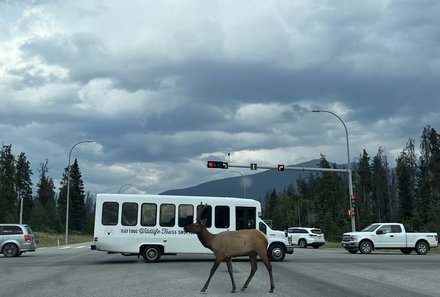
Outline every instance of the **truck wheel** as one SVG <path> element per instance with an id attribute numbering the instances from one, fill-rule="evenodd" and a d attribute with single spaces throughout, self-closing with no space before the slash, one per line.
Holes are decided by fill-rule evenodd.
<path id="1" fill-rule="evenodd" d="M 268 256 L 271 261 L 281 261 L 285 258 L 285 254 L 286 254 L 284 249 L 281 245 L 277 244 L 273 244 L 269 249 L 268 252 Z"/>
<path id="2" fill-rule="evenodd" d="M 359 251 L 363 254 L 370 254 L 372 252 L 373 248 L 372 243 L 368 241 L 364 240 L 366 241 L 362 241 L 359 246 Z"/>
<path id="3" fill-rule="evenodd" d="M 402 248 L 401 251 L 403 254 L 411 254 L 412 250 L 413 249 L 407 248 Z"/>
<path id="4" fill-rule="evenodd" d="M 143 258 L 145 262 L 149 263 L 153 262 L 157 262 L 160 260 L 161 254 L 161 248 L 157 246 L 147 246 L 143 248 L 141 253 Z"/>
<path id="5" fill-rule="evenodd" d="M 419 241 L 416 245 L 415 249 L 418 255 L 423 255 L 427 254 L 428 250 L 429 250 L 429 246 L 427 242 L 423 241 Z"/>
<path id="6" fill-rule="evenodd" d="M 307 248 L 307 241 L 304 239 L 300 239 L 298 243 L 299 247 L 302 248 Z"/>

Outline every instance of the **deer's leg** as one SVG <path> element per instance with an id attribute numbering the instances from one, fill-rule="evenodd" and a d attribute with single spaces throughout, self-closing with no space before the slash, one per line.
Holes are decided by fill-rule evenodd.
<path id="1" fill-rule="evenodd" d="M 231 258 L 229 258 L 225 260 L 227 264 L 228 271 L 231 279 L 232 285 L 232 289 L 231 293 L 235 293 L 236 288 L 236 284 L 234 279 L 233 276 L 232 262 Z"/>
<path id="2" fill-rule="evenodd" d="M 272 267 L 269 259 L 266 252 L 259 254 L 268 271 L 270 278 L 270 289 L 269 293 L 273 293 L 274 289 L 274 283 L 272 271 Z"/>
<path id="3" fill-rule="evenodd" d="M 216 259 L 215 258 L 214 263 L 211 269 L 210 274 L 203 288 L 202 288 L 201 292 L 205 292 L 213 275 L 221 262 L 222 261 L 220 261 Z"/>
<path id="4" fill-rule="evenodd" d="M 248 278 L 242 288 L 241 291 L 243 291 L 247 288 L 249 283 L 254 275 L 258 268 L 257 263 L 257 254 L 255 253 L 253 253 L 249 255 L 250 258 L 251 270 L 250 274 Z"/>

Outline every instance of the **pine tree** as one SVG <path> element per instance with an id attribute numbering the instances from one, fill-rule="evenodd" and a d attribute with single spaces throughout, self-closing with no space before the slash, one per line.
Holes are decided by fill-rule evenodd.
<path id="1" fill-rule="evenodd" d="M 389 175 L 388 164 L 386 156 L 383 148 L 379 148 L 377 153 L 375 157 L 373 158 L 372 167 L 373 178 L 372 183 L 372 197 L 374 217 L 377 222 L 385 222 L 390 220 L 391 214 L 391 207 L 389 185 Z"/>
<path id="2" fill-rule="evenodd" d="M 86 196 L 85 197 L 84 186 L 80 170 L 77 159 L 76 158 L 74 162 L 71 166 L 70 171 L 69 216 L 69 230 L 80 232 L 84 232 L 86 230 L 87 222 L 87 218 L 85 202 Z M 61 210 L 61 213 L 65 215 L 67 192 L 67 184 L 68 168 L 65 168 L 61 185 L 59 197 L 59 206 Z"/>
<path id="3" fill-rule="evenodd" d="M 3 145 L 0 154 L 0 223 L 7 223 L 18 222 L 17 217 L 17 198 L 15 190 L 14 182 L 15 172 L 15 159 L 11 151 L 11 145 Z"/>
<path id="4" fill-rule="evenodd" d="M 275 189 L 271 189 L 273 190 L 271 192 L 267 192 L 265 197 L 266 205 L 264 216 L 265 219 L 272 220 L 272 219 L 275 214 L 275 209 L 278 201 L 278 197 L 277 193 Z"/>
<path id="5" fill-rule="evenodd" d="M 288 228 L 291 221 L 292 221 L 293 210 L 292 191 L 286 190 L 278 195 L 277 203 L 273 211 L 272 219 L 273 221 L 273 228 L 278 229 L 284 230 Z"/>
<path id="6" fill-rule="evenodd" d="M 59 217 L 56 208 L 56 198 L 55 187 L 53 179 L 47 175 L 49 169 L 48 166 L 48 159 L 44 163 L 40 163 L 39 174 L 39 181 L 37 184 L 37 193 L 34 208 L 32 212 L 32 224 L 35 229 L 60 232 L 61 228 Z"/>
<path id="7" fill-rule="evenodd" d="M 85 205 L 87 217 L 86 232 L 86 233 L 90 234 L 93 233 L 94 227 L 95 207 L 95 197 L 89 192 L 87 192 L 86 196 L 86 200 Z"/>
<path id="8" fill-rule="evenodd" d="M 365 226 L 373 222 L 373 215 L 371 199 L 372 183 L 372 175 L 370 163 L 370 158 L 368 154 L 364 148 L 362 155 L 359 157 L 359 162 L 355 165 L 355 169 L 353 171 L 353 176 L 354 192 L 357 198 L 356 212 L 356 216 L 358 219 L 357 225 L 361 226 Z"/>
<path id="9" fill-rule="evenodd" d="M 419 180 L 419 192 L 423 194 L 420 198 L 424 200 L 420 201 L 426 206 L 424 215 L 426 218 L 427 228 L 433 228 L 440 225 L 440 219 L 438 215 L 440 208 L 440 135 L 434 129 L 427 125 L 422 132 L 421 143 L 420 147 L 421 149 L 420 165 L 421 169 Z"/>
<path id="10" fill-rule="evenodd" d="M 342 179 L 342 175 L 334 172 L 323 172 L 321 176 L 318 179 L 320 185 L 319 187 L 320 191 L 317 199 L 315 202 L 315 207 L 317 211 L 317 224 L 329 234 L 329 238 L 335 240 L 342 233 L 346 230 L 348 221 L 345 216 L 345 211 L 349 205 L 348 188 L 347 183 Z M 331 168 L 336 169 L 336 165 L 334 163 L 331 167 L 325 156 L 321 156 L 320 168 Z"/>
<path id="11" fill-rule="evenodd" d="M 33 200 L 32 197 L 32 180 L 31 182 L 32 171 L 30 168 L 30 164 L 27 160 L 25 153 L 22 152 L 19 156 L 16 163 L 15 178 L 15 184 L 18 200 L 19 214 L 22 207 L 22 223 L 30 222 L 31 213 Z"/>
<path id="12" fill-rule="evenodd" d="M 306 180 L 301 177 L 297 178 L 297 193 L 296 195 L 298 203 L 302 207 L 298 207 L 295 213 L 297 217 L 298 225 L 312 226 L 316 225 L 317 219 L 317 213 L 315 207 L 315 203 L 318 199 L 319 188 L 317 184 L 316 178 L 314 174 L 310 174 Z"/>
<path id="13" fill-rule="evenodd" d="M 414 224 L 418 225 L 419 216 L 417 211 L 418 201 L 418 197 L 416 194 L 417 164 L 414 140 L 410 138 L 406 146 L 397 159 L 396 171 L 397 183 L 398 213 L 398 220 L 407 224 L 407 227 L 414 228 Z"/>
<path id="14" fill-rule="evenodd" d="M 423 157 L 420 157 L 419 162 L 419 169 L 417 183 L 417 194 L 419 203 L 416 206 L 416 210 L 418 214 L 419 218 L 414 227 L 418 230 L 423 227 L 427 225 L 433 219 L 431 214 L 431 210 L 434 206 L 432 202 L 431 182 L 431 178 L 429 172 L 426 162 Z"/>

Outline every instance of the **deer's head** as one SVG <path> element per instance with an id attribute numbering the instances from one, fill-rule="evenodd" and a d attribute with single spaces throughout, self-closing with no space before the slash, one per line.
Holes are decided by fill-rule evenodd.
<path id="1" fill-rule="evenodd" d="M 197 217 L 195 223 L 185 226 L 184 229 L 187 232 L 189 232 L 197 234 L 203 231 L 206 227 L 205 225 L 207 220 L 206 219 L 201 219 L 201 216 L 202 214 L 208 206 L 207 204 L 203 205 L 201 204 L 197 212 Z"/>

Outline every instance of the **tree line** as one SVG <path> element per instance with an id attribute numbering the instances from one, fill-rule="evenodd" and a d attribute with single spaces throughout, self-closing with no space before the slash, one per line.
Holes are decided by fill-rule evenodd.
<path id="1" fill-rule="evenodd" d="M 398 156 L 396 162 L 396 168 L 389 168 L 386 152 L 380 147 L 372 159 L 365 149 L 351 166 L 353 179 L 353 189 L 356 196 L 355 217 L 357 230 L 375 222 L 402 222 L 411 230 L 440 232 L 440 150 L 440 136 L 433 127 L 425 126 L 422 131 L 418 153 L 417 154 L 415 140 L 410 138 Z M 350 218 L 347 214 L 349 207 L 348 186 L 346 173 L 321 172 L 298 178 L 295 186 L 291 185 L 281 192 L 269 190 L 263 200 L 263 217 L 271 220 L 275 229 L 283 229 L 290 226 L 311 226 L 320 227 L 325 232 L 327 239 L 339 241 L 342 233 L 350 231 Z M 33 195 L 31 177 L 33 173 L 24 152 L 15 157 L 12 152 L 12 145 L 3 145 L 0 152 L 0 223 L 19 222 L 22 212 L 22 222 L 30 224 L 36 231 L 62 232 L 65 228 L 68 166 L 64 170 L 63 175 L 57 192 L 53 179 L 48 176 L 48 159 L 40 164 L 38 182 L 36 186 L 36 196 Z M 71 231 L 93 233 L 94 197 L 85 191 L 78 162 L 76 158 L 71 166 L 69 215 L 69 227 Z M 336 168 L 335 164 L 329 163 L 323 154 L 320 160 L 320 168 Z M 19 211 L 22 204 L 23 210 Z"/>
<path id="2" fill-rule="evenodd" d="M 422 231 L 440 232 L 440 136 L 433 127 L 425 126 L 422 131 L 418 153 L 416 153 L 416 142 L 411 137 L 396 159 L 396 168 L 390 168 L 384 148 L 379 148 L 375 156 L 371 158 L 365 148 L 352 165 L 353 191 L 356 197 L 355 210 L 356 230 L 360 230 L 370 224 L 376 222 L 403 222 L 409 230 Z M 274 228 L 281 229 L 291 226 L 308 226 L 321 228 L 325 232 L 327 240 L 340 241 L 342 233 L 351 231 L 350 218 L 347 213 L 349 209 L 348 184 L 346 173 L 324 172 L 322 173 L 313 173 L 297 179 L 296 186 L 290 185 L 280 193 L 273 190 L 267 192 L 263 200 L 263 215 L 265 219 L 271 219 Z M 323 154 L 320 160 L 320 168 L 336 168 L 336 164 L 330 164 Z"/>
<path id="3" fill-rule="evenodd" d="M 39 177 L 36 187 L 36 196 L 33 195 L 33 184 L 31 178 L 33 174 L 26 156 L 22 151 L 17 158 L 12 152 L 12 145 L 3 145 L 0 151 L 0 223 L 16 223 L 20 222 L 30 224 L 34 230 L 61 233 L 65 229 L 68 167 L 65 167 L 58 191 L 52 178 L 48 176 L 48 159 L 41 163 L 38 169 Z M 80 233 L 92 233 L 94 216 L 94 197 L 89 193 L 85 193 L 82 177 L 77 159 L 70 166 L 69 222 L 69 230 Z"/>

